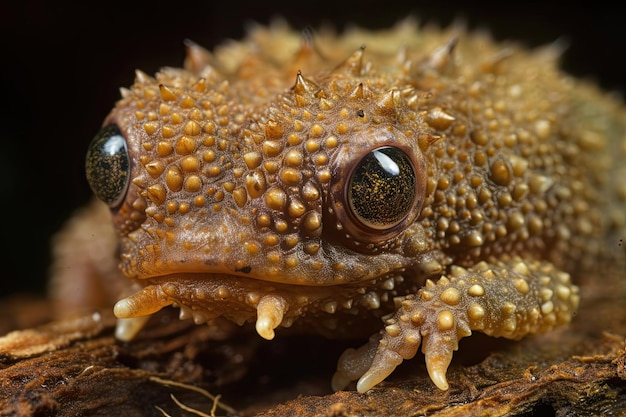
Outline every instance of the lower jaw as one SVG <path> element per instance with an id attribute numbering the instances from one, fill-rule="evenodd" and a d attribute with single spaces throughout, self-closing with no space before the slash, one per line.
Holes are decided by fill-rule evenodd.
<path id="1" fill-rule="evenodd" d="M 181 274 L 146 279 L 144 287 L 136 293 L 117 302 L 114 308 L 115 315 L 121 319 L 116 335 L 121 340 L 131 340 L 150 315 L 169 305 L 180 307 L 180 319 L 193 319 L 197 325 L 221 316 L 241 325 L 248 322 L 254 322 L 257 333 L 262 337 L 269 340 L 274 339 L 276 327 L 291 327 L 296 320 L 305 318 L 307 323 L 312 320 L 317 328 L 322 326 L 331 332 L 358 319 L 362 320 L 364 316 L 378 318 L 393 310 L 393 297 L 399 295 L 396 289 L 405 280 L 400 276 L 390 277 L 357 284 L 329 286 L 306 286 L 275 283 L 245 277 L 217 274 L 213 275 Z M 349 333 L 354 336 L 354 329 Z"/>

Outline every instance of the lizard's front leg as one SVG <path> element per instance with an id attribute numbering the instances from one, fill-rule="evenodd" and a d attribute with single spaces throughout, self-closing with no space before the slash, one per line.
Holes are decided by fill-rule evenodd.
<path id="1" fill-rule="evenodd" d="M 436 282 L 430 281 L 416 294 L 397 298 L 397 312 L 385 318 L 385 327 L 379 337 L 374 337 L 365 345 L 357 350 L 349 349 L 339 358 L 338 369 L 333 379 L 333 389 L 343 389 L 350 381 L 358 379 L 357 388 L 358 392 L 365 392 L 386 378 L 403 360 L 413 358 L 421 342 L 429 375 L 436 386 L 443 390 L 448 388 L 446 373 L 454 351 L 458 349 L 458 342 L 462 337 L 469 336 L 472 330 L 480 331 L 490 336 L 518 339 L 528 334 L 546 331 L 557 325 L 569 322 L 579 303 L 578 288 L 571 283 L 569 274 L 562 272 L 546 261 L 525 261 L 518 257 L 492 263 L 481 262 L 467 269 L 452 265 L 447 275 L 443 276 Z"/>

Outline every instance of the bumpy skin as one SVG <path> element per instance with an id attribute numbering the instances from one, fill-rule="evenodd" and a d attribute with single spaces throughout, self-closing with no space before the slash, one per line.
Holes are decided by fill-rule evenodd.
<path id="1" fill-rule="evenodd" d="M 580 299 L 568 273 L 591 264 L 605 246 L 607 231 L 624 226 L 624 175 L 615 175 L 624 147 L 624 112 L 620 105 L 557 71 L 557 46 L 535 51 L 492 43 L 487 36 L 456 31 L 420 30 L 409 20 L 388 31 L 374 32 L 355 30 L 339 37 L 325 32 L 303 36 L 281 24 L 252 30 L 247 40 L 226 44 L 212 54 L 189 42 L 185 69 L 165 68 L 153 78 L 141 72 L 103 124 L 117 126 L 128 147 L 128 167 L 121 152 L 111 166 L 100 164 L 100 147 L 92 144 L 87 169 L 94 190 L 108 200 L 120 241 L 121 269 L 132 282 L 134 293 L 116 303 L 114 312 L 121 319 L 117 337 L 131 339 L 145 317 L 170 304 L 181 308 L 181 316 L 202 323 L 221 315 L 240 324 L 253 321 L 260 336 L 271 340 L 277 327 L 299 326 L 334 336 L 360 336 L 373 321 L 380 330 L 362 349 L 345 352 L 332 383 L 337 390 L 358 378 L 357 390 L 363 392 L 382 381 L 402 360 L 412 358 L 421 344 L 432 381 L 447 390 L 445 374 L 459 339 L 475 331 L 515 339 L 569 322 Z M 381 173 L 367 174 L 382 156 L 373 150 L 391 146 L 391 179 L 380 179 Z"/>

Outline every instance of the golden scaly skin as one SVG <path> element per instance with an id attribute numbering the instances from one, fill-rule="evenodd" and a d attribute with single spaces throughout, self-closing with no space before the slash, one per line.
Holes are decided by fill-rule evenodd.
<path id="1" fill-rule="evenodd" d="M 278 23 L 269 28 L 256 27 L 244 41 L 229 43 L 210 53 L 190 43 L 184 69 L 165 68 L 153 78 L 141 72 L 105 121 L 100 144 L 92 144 L 86 169 L 93 189 L 109 203 L 121 244 L 121 270 L 132 282 L 132 291 L 115 305 L 119 339 L 131 339 L 147 316 L 172 303 L 181 309 L 181 318 L 193 318 L 197 324 L 222 316 L 239 323 L 253 322 L 260 336 L 271 340 L 277 327 L 299 326 L 333 336 L 356 336 L 372 330 L 362 322 L 381 328 L 364 347 L 343 353 L 332 384 L 336 390 L 359 378 L 357 389 L 363 392 L 385 379 L 402 360 L 412 358 L 421 344 L 432 381 L 447 390 L 446 371 L 459 339 L 475 331 L 515 339 L 569 322 L 580 299 L 568 273 L 591 264 L 605 246 L 607 230 L 624 227 L 625 176 L 615 174 L 624 151 L 625 109 L 599 92 L 558 72 L 556 46 L 532 52 L 513 45 L 495 45 L 487 36 L 456 30 L 421 30 L 409 20 L 388 31 L 370 32 L 356 29 L 340 37 L 323 31 L 309 38 Z M 105 167 L 100 154 L 109 137 L 122 135 L 128 149 L 128 167 L 123 150 Z M 381 173 L 368 174 L 378 164 L 384 165 L 393 179 L 381 180 Z"/>

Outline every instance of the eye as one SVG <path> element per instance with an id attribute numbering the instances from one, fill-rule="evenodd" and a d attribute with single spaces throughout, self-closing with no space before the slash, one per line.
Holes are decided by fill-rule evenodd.
<path id="1" fill-rule="evenodd" d="M 347 201 L 352 214 L 364 227 L 376 230 L 387 230 L 399 224 L 412 212 L 416 202 L 416 173 L 411 160 L 403 151 L 397 148 L 388 146 L 375 149 L 366 154 L 358 163 L 352 173 L 347 190 Z"/>
<path id="2" fill-rule="evenodd" d="M 122 202 L 125 196 L 129 181 L 129 159 L 126 141 L 117 126 L 110 125 L 101 129 L 93 139 L 89 146 L 86 157 L 86 174 L 89 185 L 96 196 L 111 207 L 116 207 Z"/>

